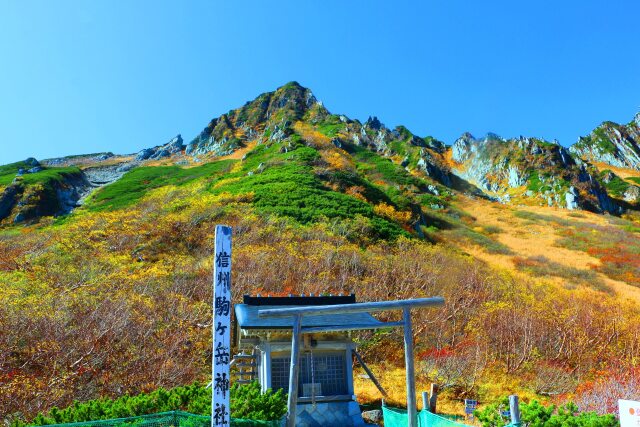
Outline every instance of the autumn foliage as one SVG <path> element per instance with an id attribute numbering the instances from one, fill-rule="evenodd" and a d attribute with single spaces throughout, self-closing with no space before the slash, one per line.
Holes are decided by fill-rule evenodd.
<path id="1" fill-rule="evenodd" d="M 213 231 L 216 223 L 226 223 L 234 228 L 234 296 L 238 301 L 244 293 L 356 293 L 359 300 L 380 300 L 443 295 L 447 302 L 443 309 L 420 312 L 414 321 L 418 352 L 424 356 L 424 374 L 445 380 L 462 394 L 475 394 L 482 371 L 495 368 L 511 375 L 531 375 L 541 363 L 551 361 L 579 378 L 588 378 L 595 370 L 612 363 L 631 366 L 636 362 L 640 340 L 636 325 L 640 319 L 638 308 L 589 289 L 563 290 L 533 281 L 516 283 L 515 279 L 455 250 L 418 239 L 401 237 L 392 242 L 367 238 L 369 223 L 360 219 L 326 220 L 303 225 L 285 217 L 257 213 L 246 196 L 206 192 L 200 183 L 157 188 L 127 210 L 88 212 L 79 211 L 72 217 L 1 235 L 0 271 L 0 397 L 0 413 L 28 418 L 48 408 L 104 396 L 112 397 L 205 380 L 210 373 L 210 311 Z M 358 337 L 366 359 L 372 362 L 401 363 L 401 336 L 395 333 L 365 333 Z M 477 371 L 456 373 L 457 367 L 470 364 Z"/>

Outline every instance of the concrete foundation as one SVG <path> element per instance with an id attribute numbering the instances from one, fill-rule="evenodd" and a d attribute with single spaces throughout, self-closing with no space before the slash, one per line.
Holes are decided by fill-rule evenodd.
<path id="1" fill-rule="evenodd" d="M 312 404 L 298 404 L 296 414 L 296 426 L 305 427 L 360 427 L 365 426 L 358 403 L 354 401 L 345 401 L 341 402 L 318 402 L 314 408 Z"/>

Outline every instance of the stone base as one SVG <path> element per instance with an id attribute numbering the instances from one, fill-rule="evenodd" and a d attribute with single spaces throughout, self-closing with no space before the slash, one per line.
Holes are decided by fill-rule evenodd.
<path id="1" fill-rule="evenodd" d="M 296 412 L 296 426 L 305 427 L 358 427 L 365 426 L 358 403 L 354 401 L 346 401 L 342 402 L 318 402 L 314 408 L 312 404 L 298 404 Z"/>

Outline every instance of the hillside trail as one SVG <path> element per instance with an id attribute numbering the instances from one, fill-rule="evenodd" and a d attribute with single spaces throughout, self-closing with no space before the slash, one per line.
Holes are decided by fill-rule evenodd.
<path id="1" fill-rule="evenodd" d="M 552 261 L 571 268 L 594 271 L 591 266 L 600 264 L 600 260 L 584 252 L 554 245 L 559 236 L 555 232 L 562 226 L 551 222 L 544 222 L 538 223 L 513 215 L 517 211 L 526 211 L 536 214 L 555 217 L 569 224 L 579 222 L 601 225 L 609 225 L 605 216 L 583 211 L 571 211 L 557 208 L 526 206 L 513 207 L 479 199 L 473 199 L 460 195 L 460 206 L 465 211 L 476 218 L 479 225 L 500 227 L 501 232 L 495 235 L 496 240 L 508 247 L 514 254 L 502 254 L 490 253 L 480 247 L 468 245 L 464 247 L 465 251 L 491 265 L 495 265 L 510 271 L 519 276 L 528 276 L 516 268 L 513 261 L 514 257 L 526 257 L 543 256 Z M 614 290 L 619 297 L 640 302 L 640 288 L 630 285 L 625 282 L 614 280 L 598 272 L 598 276 L 603 282 Z M 565 279 L 558 277 L 545 277 L 550 281 L 561 286 L 565 284 Z M 576 218 L 577 213 L 582 216 Z"/>

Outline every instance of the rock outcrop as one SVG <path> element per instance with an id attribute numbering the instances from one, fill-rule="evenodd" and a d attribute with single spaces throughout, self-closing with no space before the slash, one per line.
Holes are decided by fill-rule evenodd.
<path id="1" fill-rule="evenodd" d="M 580 140 L 570 147 L 570 151 L 575 155 L 589 162 L 604 163 L 616 167 L 640 170 L 640 113 L 638 113 L 630 124 L 622 125 L 612 122 L 604 122 L 587 136 L 579 139 Z"/>
<path id="2" fill-rule="evenodd" d="M 16 223 L 34 221 L 43 216 L 56 216 L 68 214 L 74 209 L 82 204 L 83 200 L 95 189 L 111 183 L 120 178 L 127 171 L 121 170 L 122 164 L 92 166 L 84 170 L 74 167 L 67 166 L 63 168 L 41 166 L 36 160 L 31 158 L 19 163 L 13 181 L 0 192 L 0 222 L 9 222 Z"/>
<path id="3" fill-rule="evenodd" d="M 222 156 L 230 154 L 250 140 L 263 136 L 268 140 L 278 142 L 282 141 L 291 134 L 291 126 L 295 121 L 302 120 L 305 116 L 310 120 L 317 120 L 330 114 L 316 98 L 310 90 L 301 86 L 296 82 L 291 82 L 279 88 L 273 92 L 264 93 L 254 100 L 246 103 L 243 107 L 229 112 L 211 120 L 205 129 L 188 144 L 185 151 L 187 155 L 195 157 L 202 156 Z"/>
<path id="4" fill-rule="evenodd" d="M 570 209 L 586 209 L 598 212 L 618 213 L 622 209 L 609 196 L 605 188 L 597 177 L 597 171 L 572 156 L 567 149 L 559 145 L 557 141 L 549 142 L 541 139 L 521 137 L 514 139 L 504 139 L 494 134 L 490 134 L 479 140 L 468 133 L 464 133 L 451 147 L 451 157 L 454 163 L 451 171 L 461 178 L 475 185 L 488 196 L 498 201 L 509 202 L 515 198 L 528 199 L 537 199 L 539 204 Z"/>
<path id="5" fill-rule="evenodd" d="M 142 149 L 135 157 L 135 161 L 156 160 L 170 157 L 173 155 L 181 153 L 185 149 L 182 137 L 179 133 L 178 135 L 165 144 L 151 148 Z"/>
<path id="6" fill-rule="evenodd" d="M 74 171 L 64 170 L 58 171 L 54 174 L 38 174 L 38 172 L 31 172 L 34 176 L 25 181 L 25 174 L 17 175 L 12 184 L 6 187 L 0 196 L 0 221 L 9 220 L 14 223 L 29 221 L 44 216 L 56 216 L 66 214 L 76 207 L 79 200 L 88 193 L 91 186 L 82 171 L 78 169 Z"/>

